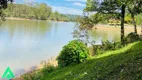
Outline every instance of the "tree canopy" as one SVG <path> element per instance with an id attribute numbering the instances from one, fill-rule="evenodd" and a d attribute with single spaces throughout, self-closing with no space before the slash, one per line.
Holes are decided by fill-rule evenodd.
<path id="1" fill-rule="evenodd" d="M 13 2 L 13 0 L 0 0 L 0 9 L 4 9 L 8 7 L 7 6 L 8 2 Z"/>
<path id="2" fill-rule="evenodd" d="M 3 9 L 6 9 L 8 4 L 8 2 L 13 2 L 13 0 L 0 0 L 0 16 L 2 20 L 4 20 L 4 16 Z"/>
<path id="3" fill-rule="evenodd" d="M 62 14 L 57 11 L 53 11 L 52 9 L 53 8 L 44 3 L 33 3 L 32 5 L 26 4 L 8 4 L 7 10 L 6 8 L 4 11 L 4 13 L 6 17 L 14 17 L 21 18 L 32 19 L 43 20 L 47 20 L 62 21 L 75 21 L 76 17 L 78 17 L 78 15 L 74 15 L 73 17 L 65 14 Z"/>

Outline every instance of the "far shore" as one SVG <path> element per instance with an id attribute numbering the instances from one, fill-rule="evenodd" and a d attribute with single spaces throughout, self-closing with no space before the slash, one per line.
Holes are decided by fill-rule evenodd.
<path id="1" fill-rule="evenodd" d="M 91 29 L 96 30 L 108 31 L 113 30 L 114 31 L 118 31 L 119 30 L 120 32 L 120 26 L 116 26 L 115 28 L 115 26 L 111 26 L 106 24 L 100 24 L 96 25 Z M 124 29 L 126 34 L 127 33 L 134 32 L 134 28 L 133 25 L 129 25 L 125 24 Z M 10 17 L 6 17 L 7 20 L 35 20 L 37 19 L 32 19 L 22 18 Z M 137 33 L 142 35 L 142 26 L 137 26 Z M 44 20 L 47 21 L 53 21 L 51 20 Z M 64 21 L 57 21 L 60 22 L 66 22 Z"/>
<path id="2" fill-rule="evenodd" d="M 93 30 L 109 31 L 112 30 L 115 31 L 120 31 L 120 26 L 114 27 L 116 26 L 104 25 L 95 25 L 93 28 Z M 124 28 L 125 33 L 127 33 L 134 32 L 134 28 L 133 25 L 125 25 Z M 142 27 L 141 29 L 142 26 L 137 26 L 137 33 L 142 35 L 142 31 L 141 33 Z"/>
<path id="3" fill-rule="evenodd" d="M 37 19 L 28 19 L 28 18 L 6 17 L 7 20 L 37 20 L 38 21 Z M 42 21 L 54 21 L 54 20 L 42 20 Z M 57 22 L 69 22 L 69 21 L 57 21 Z M 39 21 L 41 21 L 39 20 Z"/>
<path id="4" fill-rule="evenodd" d="M 10 17 L 6 17 L 6 19 L 11 20 L 33 20 L 31 19 L 24 18 L 20 18 Z"/>

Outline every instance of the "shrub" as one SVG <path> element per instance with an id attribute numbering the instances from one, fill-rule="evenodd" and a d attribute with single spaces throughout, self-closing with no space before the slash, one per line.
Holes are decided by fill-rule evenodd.
<path id="1" fill-rule="evenodd" d="M 123 47 L 123 46 L 121 42 L 116 42 L 115 45 L 115 49 L 119 49 Z"/>
<path id="2" fill-rule="evenodd" d="M 102 47 L 104 51 L 111 50 L 115 49 L 114 48 L 114 44 L 111 42 L 107 40 L 108 41 L 106 41 L 102 43 Z"/>
<path id="3" fill-rule="evenodd" d="M 132 32 L 129 34 L 128 35 L 126 38 L 126 42 L 128 43 L 131 43 L 139 40 L 139 35 L 133 32 Z"/>
<path id="4" fill-rule="evenodd" d="M 64 67 L 70 65 L 71 64 L 75 64 L 83 62 L 85 60 L 87 60 L 85 59 L 89 56 L 89 52 L 87 47 L 83 42 L 76 40 L 72 40 L 74 41 L 69 42 L 69 44 L 65 45 L 57 58 L 58 62 L 58 64 L 60 67 Z"/>
<path id="5" fill-rule="evenodd" d="M 52 59 L 50 60 L 48 60 L 48 62 L 44 60 L 41 62 L 41 66 L 42 64 L 43 68 L 41 68 L 41 72 L 40 70 L 41 74 L 46 74 L 51 72 L 55 70 L 56 69 L 55 65 L 52 65 L 54 64 L 50 62 L 54 60 Z"/>
<path id="6" fill-rule="evenodd" d="M 44 74 L 50 73 L 51 72 L 55 70 L 57 68 L 55 66 L 48 64 L 46 65 L 41 69 L 41 73 Z"/>
<path id="7" fill-rule="evenodd" d="M 33 72 L 29 72 L 21 76 L 21 79 L 16 79 L 19 80 L 39 80 L 41 76 L 38 72 L 39 71 L 31 71 Z"/>

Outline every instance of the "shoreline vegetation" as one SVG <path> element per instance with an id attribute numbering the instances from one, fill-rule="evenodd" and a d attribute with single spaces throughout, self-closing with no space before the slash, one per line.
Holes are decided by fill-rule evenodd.
<path id="1" fill-rule="evenodd" d="M 8 19 L 12 19 L 25 20 L 45 20 L 58 21 L 71 22 L 69 21 L 75 22 L 78 17 L 79 19 L 80 15 L 66 14 L 59 13 L 58 11 L 53 11 L 52 7 L 51 7 L 44 3 L 32 3 L 31 5 L 29 4 L 8 4 L 7 10 L 6 8 L 3 12 L 3 14 L 5 14 L 4 16 L 8 18 Z"/>
<path id="2" fill-rule="evenodd" d="M 7 17 L 4 19 L 9 20 L 36 20 L 39 21 L 36 19 L 32 19 L 24 18 L 12 17 Z M 58 22 L 71 22 L 73 21 L 56 21 Z M 57 20 L 40 20 L 43 21 L 55 21 Z"/>

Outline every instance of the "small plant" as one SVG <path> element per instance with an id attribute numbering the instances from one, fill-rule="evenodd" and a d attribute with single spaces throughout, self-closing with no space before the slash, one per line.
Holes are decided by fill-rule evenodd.
<path id="1" fill-rule="evenodd" d="M 58 64 L 60 67 L 64 67 L 70 65 L 71 64 L 75 64 L 83 62 L 85 60 L 87 60 L 85 59 L 89 56 L 89 52 L 87 47 L 83 42 L 76 40 L 72 40 L 74 41 L 68 42 L 70 43 L 66 45 L 66 47 L 65 45 L 57 58 L 58 62 Z"/>
<path id="2" fill-rule="evenodd" d="M 41 76 L 38 72 L 39 71 L 32 71 L 27 73 L 23 75 L 22 75 L 20 80 L 39 80 Z M 18 80 L 19 80 L 19 79 L 18 78 Z"/>
<path id="3" fill-rule="evenodd" d="M 44 75 L 49 73 L 55 70 L 56 68 L 55 64 L 54 66 L 53 63 L 50 63 L 54 61 L 55 60 L 51 58 L 51 60 L 48 60 L 48 62 L 44 60 L 41 62 L 42 67 L 43 66 L 40 71 L 40 73 Z"/>
<path id="4" fill-rule="evenodd" d="M 113 50 L 115 45 L 115 44 L 107 40 L 108 41 L 106 41 L 102 43 L 102 47 L 104 51 L 111 50 Z"/>
<path id="5" fill-rule="evenodd" d="M 115 45 L 115 49 L 119 49 L 123 47 L 124 46 L 120 43 L 122 42 L 116 42 Z"/>
<path id="6" fill-rule="evenodd" d="M 43 74 L 46 74 L 51 72 L 55 70 L 56 68 L 56 67 L 50 64 L 48 64 L 44 65 L 44 66 L 41 70 L 42 75 Z"/>

